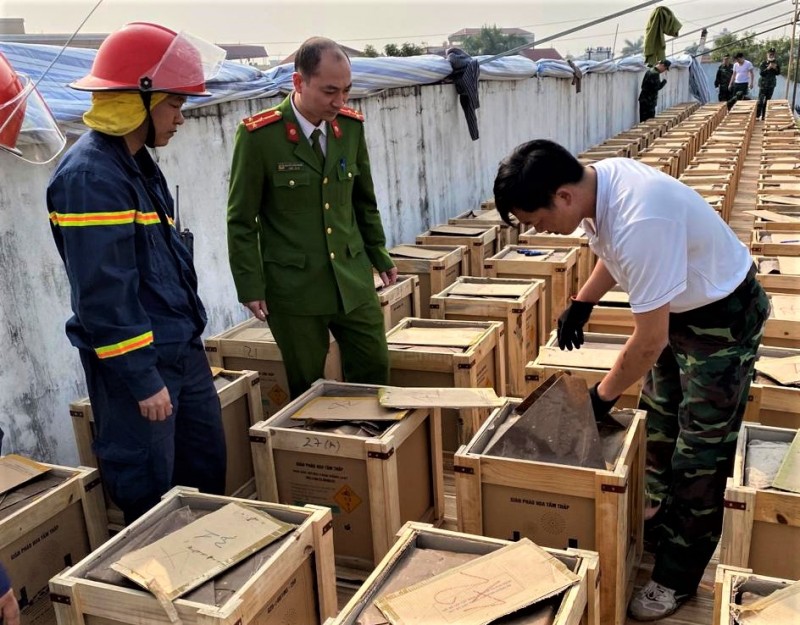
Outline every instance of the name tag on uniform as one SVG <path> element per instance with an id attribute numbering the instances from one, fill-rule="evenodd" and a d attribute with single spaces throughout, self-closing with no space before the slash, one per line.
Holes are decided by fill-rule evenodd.
<path id="1" fill-rule="evenodd" d="M 298 162 L 279 162 L 277 165 L 277 171 L 281 172 L 285 172 L 298 171 L 304 169 L 305 167 L 304 163 Z"/>

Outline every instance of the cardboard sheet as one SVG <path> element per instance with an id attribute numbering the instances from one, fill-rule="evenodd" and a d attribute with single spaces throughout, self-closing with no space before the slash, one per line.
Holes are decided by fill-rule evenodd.
<path id="1" fill-rule="evenodd" d="M 772 306 L 772 312 L 771 317 L 777 319 L 795 321 L 800 319 L 800 296 L 794 295 L 770 294 L 770 299 Z"/>
<path id="2" fill-rule="evenodd" d="M 386 408 L 404 408 L 409 409 L 438 407 L 458 409 L 465 408 L 495 408 L 503 405 L 504 400 L 498 398 L 493 388 L 438 388 L 416 387 L 387 387 L 379 390 L 378 401 L 380 405 Z"/>
<path id="3" fill-rule="evenodd" d="M 763 598 L 755 601 L 746 606 L 731 605 L 731 611 L 740 625 L 772 625 L 796 623 L 800 622 L 800 580 Z"/>
<path id="4" fill-rule="evenodd" d="M 378 395 L 361 397 L 345 397 L 327 396 L 317 397 L 308 402 L 294 413 L 291 418 L 296 420 L 303 419 L 319 421 L 399 421 L 408 414 L 407 410 L 390 409 L 379 403 Z"/>
<path id="5" fill-rule="evenodd" d="M 49 468 L 28 458 L 14 454 L 10 454 L 0 458 L 0 494 L 5 493 L 49 471 Z"/>
<path id="6" fill-rule="evenodd" d="M 579 581 L 578 577 L 568 570 L 565 565 L 524 537 L 519 541 L 432 578 L 379 599 L 376 604 L 393 625 L 488 625 L 497 619 L 562 592 Z"/>
<path id="7" fill-rule="evenodd" d="M 791 386 L 800 384 L 800 356 L 791 356 L 793 357 L 773 358 L 759 358 L 756 363 L 755 367 L 758 372 L 771 378 L 780 384 L 786 386 Z"/>
<path id="8" fill-rule="evenodd" d="M 800 233 L 780 233 L 772 232 L 771 235 L 771 239 L 773 243 L 782 244 L 800 244 Z"/>
<path id="9" fill-rule="evenodd" d="M 164 604 L 201 585 L 210 578 L 234 565 L 292 530 L 294 526 L 282 522 L 261 511 L 234 503 L 230 503 L 216 511 L 157 541 L 138 550 L 125 555 L 110 567 L 151 592 Z"/>
<path id="10" fill-rule="evenodd" d="M 421 346 L 468 347 L 474 344 L 485 332 L 487 328 L 477 327 L 463 327 L 459 328 L 442 326 L 443 327 L 412 327 L 396 331 L 387 336 L 388 344 L 395 345 L 401 344 Z"/>
<path id="11" fill-rule="evenodd" d="M 789 257 L 781 256 L 777 258 L 780 273 L 783 275 L 800 275 L 800 257 Z M 797 234 L 800 238 L 800 233 Z"/>
<path id="12" fill-rule="evenodd" d="M 772 483 L 772 487 L 778 489 L 796 493 L 800 493 L 800 431 L 795 436 Z"/>

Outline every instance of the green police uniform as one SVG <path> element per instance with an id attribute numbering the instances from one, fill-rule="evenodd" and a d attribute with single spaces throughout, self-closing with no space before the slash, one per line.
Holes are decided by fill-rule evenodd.
<path id="1" fill-rule="evenodd" d="M 771 100 L 776 86 L 777 78 L 781 71 L 777 59 L 773 61 L 774 67 L 771 67 L 768 60 L 762 61 L 759 68 L 760 75 L 759 82 L 759 94 L 757 108 L 756 117 L 764 120 L 767 106 L 767 101 Z"/>
<path id="2" fill-rule="evenodd" d="M 640 112 L 640 122 L 643 122 L 655 116 L 658 96 L 658 92 L 665 86 L 667 80 L 661 80 L 660 73 L 657 68 L 651 68 L 646 71 L 642 81 L 640 94 L 638 99 Z"/>
<path id="3" fill-rule="evenodd" d="M 363 115 L 346 107 L 334 121 L 327 124 L 327 152 L 322 163 L 300 128 L 289 96 L 279 105 L 242 121 L 238 129 L 234 146 L 227 217 L 229 261 L 240 302 L 266 300 L 270 327 L 282 353 L 292 396 L 297 396 L 323 375 L 329 328 L 341 346 L 343 374 L 349 382 L 388 384 L 388 354 L 382 317 L 371 270 L 386 271 L 393 267 L 375 197 L 363 125 Z"/>

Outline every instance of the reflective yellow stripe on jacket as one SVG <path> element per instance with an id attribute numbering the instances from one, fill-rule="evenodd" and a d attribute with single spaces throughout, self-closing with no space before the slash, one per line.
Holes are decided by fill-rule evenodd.
<path id="1" fill-rule="evenodd" d="M 109 358 L 122 355 L 147 346 L 153 343 L 153 335 L 152 330 L 148 332 L 124 341 L 114 344 L 95 348 L 97 356 L 101 359 Z"/>
<path id="2" fill-rule="evenodd" d="M 133 210 L 128 211 L 85 213 L 65 213 L 51 212 L 49 216 L 52 224 L 62 227 L 78 227 L 124 225 L 132 223 L 143 225 L 156 225 L 161 223 L 157 212 L 141 212 Z"/>

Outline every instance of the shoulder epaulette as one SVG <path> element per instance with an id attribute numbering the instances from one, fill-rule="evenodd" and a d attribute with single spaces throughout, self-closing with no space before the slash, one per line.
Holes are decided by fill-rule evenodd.
<path id="1" fill-rule="evenodd" d="M 251 132 L 257 129 L 275 122 L 282 118 L 282 113 L 278 110 L 273 109 L 271 110 L 264 111 L 250 117 L 244 119 L 242 122 L 245 126 L 247 130 Z"/>
<path id="2" fill-rule="evenodd" d="M 340 108 L 339 114 L 343 115 L 350 118 L 363 122 L 365 120 L 365 116 L 361 112 L 351 108 L 347 107 Z"/>

